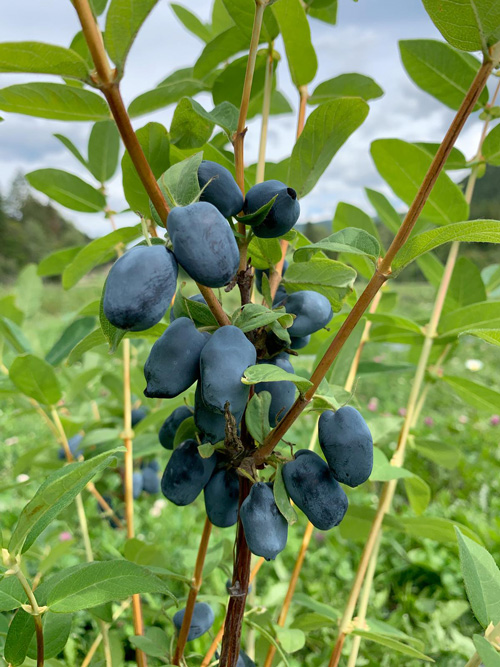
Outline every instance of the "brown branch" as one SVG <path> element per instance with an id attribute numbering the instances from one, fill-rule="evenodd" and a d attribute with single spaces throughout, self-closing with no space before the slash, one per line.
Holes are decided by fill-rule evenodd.
<path id="1" fill-rule="evenodd" d="M 172 665 L 180 665 L 183 657 L 185 647 L 191 624 L 196 599 L 202 583 L 203 569 L 207 552 L 210 537 L 212 529 L 212 525 L 208 518 L 206 518 L 199 547 L 191 586 L 188 597 L 182 624 L 177 641 L 175 652 L 172 661 Z"/>
<path id="2" fill-rule="evenodd" d="M 250 570 L 251 554 L 246 541 L 242 524 L 239 519 L 237 530 L 237 535 L 235 548 L 236 552 L 231 591 L 224 627 L 224 631 L 221 652 L 220 665 L 224 667 L 236 667 L 239 656 L 242 627 L 246 599 L 248 592 Z M 250 491 L 250 481 L 246 478 L 240 476 L 240 497 L 239 501 L 240 507 Z"/>
<path id="3" fill-rule="evenodd" d="M 380 260 L 376 271 L 344 322 L 328 349 L 311 376 L 312 386 L 304 396 L 300 396 L 289 411 L 266 439 L 255 455 L 255 461 L 257 465 L 264 461 L 311 400 L 316 390 L 346 341 L 379 290 L 391 274 L 391 262 L 407 240 L 451 151 L 456 140 L 468 117 L 472 111 L 485 85 L 493 67 L 492 61 L 483 62 L 441 145 L 432 162 L 421 186 L 399 230 L 389 248 L 384 258 Z"/>

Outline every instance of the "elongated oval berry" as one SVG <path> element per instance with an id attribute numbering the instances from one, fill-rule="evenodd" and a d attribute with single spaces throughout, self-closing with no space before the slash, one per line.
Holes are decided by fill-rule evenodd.
<path id="1" fill-rule="evenodd" d="M 277 180 L 270 180 L 254 185 L 246 194 L 243 209 L 245 214 L 255 213 L 277 195 L 275 202 L 263 222 L 253 228 L 254 235 L 261 238 L 274 238 L 286 234 L 296 223 L 300 214 L 300 207 L 295 190 L 288 187 L 283 183 Z"/>
<path id="2" fill-rule="evenodd" d="M 214 622 L 214 613 L 212 609 L 207 603 L 201 602 L 197 602 L 194 606 L 192 618 L 187 638 L 187 641 L 191 641 L 200 637 L 208 631 L 212 626 Z M 184 617 L 186 609 L 178 610 L 172 619 L 177 631 L 180 631 Z"/>
<path id="3" fill-rule="evenodd" d="M 229 402 L 231 412 L 235 415 L 243 411 L 249 394 L 249 387 L 241 382 L 244 371 L 250 366 L 256 363 L 256 349 L 240 329 L 231 325 L 217 329 L 203 349 L 200 358 L 200 382 L 203 401 L 209 409 L 223 413 L 225 404 Z"/>
<path id="4" fill-rule="evenodd" d="M 162 245 L 136 246 L 129 250 L 116 261 L 109 272 L 104 291 L 103 308 L 106 318 L 117 328 L 134 331 L 142 331 L 150 328 L 159 322 L 165 314 L 175 293 L 178 268 L 174 255 Z"/>
<path id="5" fill-rule="evenodd" d="M 224 217 L 236 216 L 243 208 L 243 196 L 240 189 L 237 184 L 230 171 L 218 163 L 203 159 L 198 170 L 198 179 L 201 189 L 208 183 L 208 185 L 201 194 L 200 201 L 208 202 L 217 208 Z"/>
<path id="6" fill-rule="evenodd" d="M 306 290 L 289 294 L 282 302 L 287 312 L 297 316 L 288 331 L 291 337 L 304 337 L 313 333 L 325 327 L 334 315 L 329 300 L 324 296 L 314 291 Z"/>
<path id="7" fill-rule="evenodd" d="M 290 381 L 280 381 L 278 382 L 260 382 L 255 385 L 255 393 L 259 393 L 263 391 L 268 391 L 271 395 L 271 404 L 269 410 L 269 421 L 272 428 L 279 422 L 294 403 L 296 390 L 294 383 Z M 294 369 L 288 358 L 287 353 L 282 353 L 271 359 L 258 362 L 276 366 L 288 372 L 293 373 Z"/>
<path id="8" fill-rule="evenodd" d="M 225 416 L 208 408 L 204 402 L 202 396 L 200 382 L 198 382 L 195 394 L 195 400 L 194 419 L 196 427 L 201 431 L 208 441 L 213 444 L 225 440 Z"/>
<path id="9" fill-rule="evenodd" d="M 209 458 L 202 458 L 198 451 L 198 443 L 194 440 L 186 440 L 174 450 L 166 467 L 161 482 L 161 489 L 164 496 L 178 506 L 188 505 L 196 499 L 210 479 L 216 464 L 216 456 L 214 455 Z"/>
<path id="10" fill-rule="evenodd" d="M 144 373 L 147 383 L 144 395 L 150 398 L 172 398 L 177 396 L 188 388 L 199 378 L 199 363 L 201 352 L 210 337 L 208 333 L 200 332 L 189 318 L 179 317 L 171 324 L 153 346 L 144 367 Z"/>
<path id="11" fill-rule="evenodd" d="M 275 502 L 272 487 L 265 483 L 258 482 L 253 485 L 248 496 L 243 502 L 240 509 L 240 516 L 249 548 L 251 552 L 268 560 L 274 560 L 279 553 L 285 548 L 288 534 L 288 523 L 279 510 Z"/>
<path id="12" fill-rule="evenodd" d="M 204 497 L 207 516 L 211 523 L 216 526 L 222 528 L 229 527 L 235 524 L 238 516 L 239 492 L 239 480 L 238 475 L 234 469 L 220 469 L 215 471 L 204 489 Z"/>
<path id="13" fill-rule="evenodd" d="M 237 667 L 255 667 L 255 663 L 251 659 L 243 650 L 240 650 L 240 652 L 236 666 Z"/>
<path id="14" fill-rule="evenodd" d="M 348 507 L 348 499 L 342 488 L 335 479 L 326 462 L 315 453 L 309 450 L 304 449 L 296 452 L 295 459 L 286 463 L 283 467 L 282 471 L 285 487 L 291 499 L 300 508 L 315 527 L 321 530 L 327 530 L 339 524 L 344 517 Z"/>
<path id="15" fill-rule="evenodd" d="M 136 499 L 140 496 L 143 489 L 143 475 L 141 471 L 137 471 L 133 473 L 132 481 L 133 483 L 133 498 Z"/>
<path id="16" fill-rule="evenodd" d="M 161 427 L 158 435 L 160 443 L 166 450 L 173 450 L 175 435 L 181 423 L 186 419 L 193 416 L 194 409 L 184 405 L 175 409 L 166 419 Z"/>
<path id="17" fill-rule="evenodd" d="M 160 490 L 160 482 L 157 471 L 151 467 L 146 467 L 142 472 L 143 490 L 149 494 L 154 495 L 158 494 Z"/>
<path id="18" fill-rule="evenodd" d="M 354 408 L 350 406 L 344 406 L 335 412 L 328 410 L 323 412 L 319 420 L 319 442 L 328 464 L 336 480 L 351 487 L 355 487 L 365 482 L 370 476 L 373 466 L 373 441 L 369 428 L 361 414 Z"/>
<path id="19" fill-rule="evenodd" d="M 80 434 L 76 434 L 76 435 L 68 439 L 68 445 L 70 450 L 73 457 L 77 459 L 81 455 L 83 455 L 83 450 L 79 447 L 84 437 Z M 66 459 L 66 455 L 64 447 L 60 447 L 58 451 L 58 458 L 62 460 Z"/>
<path id="20" fill-rule="evenodd" d="M 291 343 L 290 348 L 294 350 L 298 350 L 303 348 L 307 346 L 309 343 L 312 335 L 308 335 L 304 337 L 295 337 L 291 336 Z"/>
<path id="21" fill-rule="evenodd" d="M 187 300 L 193 301 L 206 305 L 206 301 L 202 294 L 196 294 L 187 298 L 189 299 Z M 171 309 L 169 318 L 171 324 L 176 318 L 174 311 L 175 305 L 175 301 L 174 300 L 174 304 Z"/>
<path id="22" fill-rule="evenodd" d="M 214 288 L 223 286 L 228 283 L 238 270 L 239 262 L 239 250 L 231 226 L 221 213 L 211 204 L 207 202 L 197 202 L 184 207 L 175 207 L 168 216 L 168 230 L 173 246 L 175 256 L 190 277 L 203 285 Z"/>
<path id="23" fill-rule="evenodd" d="M 134 427 L 146 417 L 148 413 L 148 410 L 144 407 L 140 407 L 131 410 L 131 421 L 132 427 Z"/>

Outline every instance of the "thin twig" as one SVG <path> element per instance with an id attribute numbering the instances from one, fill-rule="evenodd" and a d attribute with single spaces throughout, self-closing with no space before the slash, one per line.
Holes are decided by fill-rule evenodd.
<path id="1" fill-rule="evenodd" d="M 99 633 L 91 646 L 80 667 L 87 667 L 91 662 L 94 655 L 97 650 L 103 639 L 103 635 Z M 131 602 L 130 600 L 125 600 L 119 608 L 115 612 L 112 617 L 112 623 L 118 619 L 126 609 L 130 606 Z"/>
<path id="2" fill-rule="evenodd" d="M 254 457 L 256 464 L 262 464 L 311 400 L 321 381 L 326 375 L 333 362 L 375 296 L 391 274 L 391 262 L 407 240 L 451 151 L 460 132 L 473 109 L 483 89 L 492 70 L 493 65 L 492 61 L 485 61 L 481 66 L 430 166 L 428 171 L 400 228 L 383 259 L 379 263 L 376 271 L 334 338 L 330 346 L 314 371 L 311 377 L 312 386 L 304 396 L 300 396 L 255 454 Z"/>
<path id="3" fill-rule="evenodd" d="M 19 581 L 28 598 L 31 608 L 31 614 L 34 620 L 36 634 L 37 654 L 37 667 L 44 667 L 44 644 L 43 627 L 41 617 L 41 612 L 32 589 L 22 571 L 19 564 L 16 564 L 13 568 L 13 572 Z"/>
<path id="4" fill-rule="evenodd" d="M 174 656 L 172 660 L 172 665 L 180 665 L 183 658 L 185 647 L 191 624 L 195 604 L 197 596 L 202 584 L 203 569 L 206 557 L 209 542 L 212 529 L 212 525 L 208 518 L 206 518 L 198 551 L 191 587 L 189 592 L 182 624 L 177 641 Z"/>

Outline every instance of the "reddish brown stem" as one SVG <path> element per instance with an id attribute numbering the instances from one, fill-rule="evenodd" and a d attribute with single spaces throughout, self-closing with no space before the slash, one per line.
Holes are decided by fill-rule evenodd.
<path id="1" fill-rule="evenodd" d="M 175 652 L 172 661 L 172 665 L 180 665 L 183 657 L 185 647 L 191 624 L 196 599 L 202 583 L 203 570 L 209 542 L 212 529 L 212 525 L 208 518 L 206 518 L 199 547 L 192 581 L 186 605 L 184 617 L 177 641 Z"/>
<path id="2" fill-rule="evenodd" d="M 453 121 L 440 146 L 398 232 L 392 242 L 385 256 L 380 262 L 375 273 L 341 327 L 328 349 L 311 376 L 312 386 L 304 396 L 300 396 L 279 424 L 269 435 L 264 443 L 255 454 L 255 461 L 257 465 L 263 462 L 309 403 L 319 385 L 346 341 L 379 290 L 391 274 L 391 262 L 407 240 L 419 216 L 465 122 L 474 108 L 493 68 L 492 61 L 485 61 L 481 66 Z"/>
<path id="3" fill-rule="evenodd" d="M 232 587 L 224 626 L 224 630 L 219 667 L 236 667 L 239 655 L 242 627 L 250 574 L 251 553 L 247 545 L 241 520 L 238 520 L 237 535 L 235 547 L 235 561 L 233 571 Z M 240 477 L 240 506 L 250 492 L 250 481 L 244 477 Z"/>

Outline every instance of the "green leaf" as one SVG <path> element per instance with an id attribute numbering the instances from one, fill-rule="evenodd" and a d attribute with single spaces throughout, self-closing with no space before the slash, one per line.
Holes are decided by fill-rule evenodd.
<path id="1" fill-rule="evenodd" d="M 496 166 L 500 166 L 500 125 L 497 125 L 489 132 L 484 141 L 482 148 L 482 154 L 487 163 Z"/>
<path id="2" fill-rule="evenodd" d="M 233 61 L 219 73 L 212 86 L 212 92 L 214 104 L 219 104 L 226 100 L 239 108 L 241 102 L 245 77 L 248 61 L 248 55 L 238 58 Z M 259 52 L 256 57 L 255 67 L 250 97 L 250 101 L 254 103 L 258 102 L 258 113 L 261 113 L 262 107 L 262 97 L 264 88 L 268 56 L 267 52 Z M 273 77 L 273 82 L 275 85 L 275 77 Z M 254 4 L 253 0 L 250 1 Z"/>
<path id="3" fill-rule="evenodd" d="M 207 43 L 200 56 L 194 65 L 193 72 L 195 78 L 202 79 L 206 76 L 221 63 L 237 53 L 248 49 L 250 42 L 249 37 L 243 33 L 237 26 L 232 26 L 215 36 L 211 41 Z"/>
<path id="4" fill-rule="evenodd" d="M 59 275 L 63 272 L 64 268 L 73 260 L 83 247 L 84 246 L 74 246 L 64 249 L 55 251 L 43 258 L 38 265 L 37 274 L 42 277 Z"/>
<path id="5" fill-rule="evenodd" d="M 47 599 L 47 604 L 52 611 L 58 613 L 74 612 L 104 604 L 111 601 L 121 600 L 134 594 L 145 593 L 168 593 L 168 589 L 162 581 L 145 568 L 127 560 L 112 560 L 101 562 L 94 562 L 83 564 L 66 576 L 62 576 L 48 594 Z"/>
<path id="6" fill-rule="evenodd" d="M 311 17 L 327 23 L 331 25 L 335 25 L 337 20 L 337 12 L 338 4 L 337 0 L 334 0 L 325 6 L 314 0 L 308 5 L 312 8 L 308 12 Z M 314 7 L 318 6 L 318 8 Z"/>
<path id="7" fill-rule="evenodd" d="M 274 481 L 273 488 L 274 498 L 277 506 L 280 512 L 287 521 L 288 525 L 293 525 L 298 519 L 297 514 L 290 501 L 284 482 L 282 472 L 283 465 L 279 464 L 276 469 L 276 475 Z M 284 646 L 282 647 L 288 652 L 292 652 Z"/>
<path id="8" fill-rule="evenodd" d="M 439 326 L 439 333 L 441 338 L 447 341 L 452 339 L 473 328 L 493 328 L 500 327 L 500 301 L 495 301 L 492 300 L 469 305 L 454 311 L 442 317 Z"/>
<path id="9" fill-rule="evenodd" d="M 26 552 L 40 534 L 54 519 L 62 510 L 68 506 L 94 476 L 103 470 L 115 459 L 115 454 L 124 450 L 122 448 L 104 453 L 86 461 L 71 463 L 51 473 L 40 487 L 30 502 L 25 506 L 20 515 L 11 537 L 8 548 L 10 553 L 14 555 Z"/>
<path id="10" fill-rule="evenodd" d="M 200 147 L 209 140 L 213 130 L 213 122 L 195 111 L 193 101 L 188 98 L 183 98 L 176 107 L 170 128 L 170 141 L 181 149 L 196 148 Z"/>
<path id="11" fill-rule="evenodd" d="M 493 558 L 486 549 L 464 535 L 456 527 L 456 535 L 459 548 L 461 567 L 467 594 L 474 614 L 481 625 L 485 628 L 492 622 L 495 626 L 500 620 L 500 571 Z"/>
<path id="12" fill-rule="evenodd" d="M 295 629 L 276 626 L 275 629 L 278 641 L 287 653 L 293 653 L 300 650 L 305 646 L 306 636 L 302 630 L 295 628 Z"/>
<path id="13" fill-rule="evenodd" d="M 173 445 L 174 449 L 183 442 L 188 439 L 196 439 L 196 435 L 199 431 L 194 422 L 194 417 L 189 417 L 181 423 L 176 432 Z"/>
<path id="14" fill-rule="evenodd" d="M 0 612 L 8 611 L 19 608 L 23 604 L 27 603 L 27 596 L 17 577 L 13 576 L 3 578 L 0 582 Z"/>
<path id="15" fill-rule="evenodd" d="M 185 206 L 191 203 L 197 199 L 200 193 L 200 188 L 198 178 L 198 170 L 203 158 L 203 153 L 199 152 L 184 160 L 175 164 L 162 174 L 158 181 L 161 190 L 170 206 Z"/>
<path id="16" fill-rule="evenodd" d="M 275 647 L 280 655 L 282 662 L 285 667 L 290 667 L 290 663 L 289 663 L 285 654 L 280 644 L 268 630 L 252 620 L 247 616 L 245 619 L 245 623 L 252 628 L 264 638 L 267 642 Z"/>
<path id="17" fill-rule="evenodd" d="M 145 635 L 134 635 L 129 637 L 128 639 L 132 646 L 141 650 L 145 653 L 150 656 L 164 659 L 165 655 L 168 655 L 170 648 L 170 642 L 165 632 L 161 628 L 153 626 L 145 629 Z"/>
<path id="18" fill-rule="evenodd" d="M 67 137 L 61 134 L 55 133 L 53 136 L 59 140 L 70 152 L 81 164 L 88 168 L 88 165 L 86 160 L 82 155 L 78 149 L 71 140 Z"/>
<path id="19" fill-rule="evenodd" d="M 242 223 L 253 227 L 257 226 L 263 222 L 267 216 L 274 204 L 278 195 L 275 195 L 272 199 L 261 207 L 256 211 L 247 215 L 237 216 L 237 221 Z"/>
<path id="20" fill-rule="evenodd" d="M 500 667 L 500 655 L 498 652 L 486 638 L 480 635 L 473 635 L 473 640 L 476 650 L 480 657 L 484 667 Z"/>
<path id="21" fill-rule="evenodd" d="M 371 154 L 377 169 L 398 197 L 406 203 L 411 204 L 432 162 L 431 156 L 424 150 L 413 144 L 397 139 L 379 139 L 371 143 Z M 461 220 L 466 220 L 468 216 L 468 207 L 463 194 L 458 186 L 450 179 L 446 173 L 442 172 L 439 176 L 422 211 L 422 216 L 440 225 Z"/>
<path id="22" fill-rule="evenodd" d="M 454 268 L 443 309 L 443 314 L 478 302 L 485 302 L 487 298 L 486 290 L 482 279 L 480 270 L 471 260 L 466 257 L 460 257 L 456 263 Z"/>
<path id="23" fill-rule="evenodd" d="M 256 6 L 255 0 L 223 0 L 224 6 L 228 14 L 242 33 L 249 38 L 251 36 Z M 273 41 L 279 33 L 279 29 L 272 13 L 265 11 L 263 19 L 262 31 L 260 39 L 267 42 Z"/>
<path id="24" fill-rule="evenodd" d="M 62 282 L 64 289 L 69 289 L 78 283 L 81 278 L 87 274 L 90 270 L 99 265 L 108 262 L 116 256 L 116 247 L 122 244 L 127 244 L 139 237 L 142 233 L 141 225 L 135 225 L 137 226 L 120 228 L 92 241 L 81 250 L 75 257 L 71 263 L 66 266 L 63 273 Z"/>
<path id="25" fill-rule="evenodd" d="M 44 640 L 44 656 L 45 660 L 57 657 L 63 650 L 68 640 L 72 624 L 72 614 L 54 614 L 48 611 L 42 617 Z M 37 646 L 36 637 L 32 637 L 27 654 L 30 659 L 37 660 Z"/>
<path id="26" fill-rule="evenodd" d="M 414 475 L 405 479 L 404 480 L 405 489 L 408 499 L 413 510 L 417 516 L 423 514 L 430 502 L 431 498 L 431 491 L 429 486 L 420 476 Z"/>
<path id="27" fill-rule="evenodd" d="M 472 329 L 464 332 L 459 335 L 471 335 L 479 338 L 492 345 L 500 346 L 500 329 Z"/>
<path id="28" fill-rule="evenodd" d="M 89 81 L 90 75 L 89 69 L 84 59 L 74 51 L 60 46 L 36 42 L 25 41 L 21 42 L 8 42 L 0 44 L 0 72 L 18 72 L 51 74 L 85 81 Z"/>
<path id="29" fill-rule="evenodd" d="M 98 190 L 75 175 L 61 170 L 48 168 L 34 171 L 26 174 L 26 178 L 31 186 L 43 193 L 55 201 L 69 209 L 79 211 L 90 213 L 102 212 L 106 206 L 106 200 L 103 194 Z"/>
<path id="30" fill-rule="evenodd" d="M 183 6 L 176 3 L 171 3 L 170 6 L 177 17 L 186 29 L 206 43 L 211 40 L 211 31 L 196 15 Z"/>
<path id="31" fill-rule="evenodd" d="M 100 121 L 93 126 L 89 139 L 88 148 L 88 168 L 98 182 L 103 183 L 111 179 L 115 173 L 118 163 L 120 140 L 120 136 L 114 120 L 110 120 Z"/>
<path id="32" fill-rule="evenodd" d="M 351 634 L 359 636 L 366 640 L 371 641 L 408 656 L 428 662 L 434 662 L 434 660 L 416 649 L 386 635 L 359 629 L 354 629 Z"/>
<path id="33" fill-rule="evenodd" d="M 35 264 L 28 264 L 22 269 L 17 278 L 16 285 L 17 300 L 26 316 L 30 317 L 39 312 L 44 289 L 43 282 L 37 274 L 37 269 Z"/>
<path id="34" fill-rule="evenodd" d="M 30 354 L 25 354 L 16 358 L 11 365 L 9 371 L 9 377 L 16 387 L 25 395 L 32 398 L 38 402 L 45 405 L 55 405 L 60 399 L 62 395 L 58 381 L 53 369 L 47 362 L 40 358 Z"/>
<path id="35" fill-rule="evenodd" d="M 459 51 L 445 43 L 435 40 L 423 39 L 421 40 L 403 40 L 399 42 L 400 52 L 404 67 L 412 80 L 423 90 L 454 110 L 458 110 L 480 66 L 480 62 L 474 57 Z M 478 109 L 488 103 L 488 91 L 486 87 L 482 92 L 474 109 Z"/>
<path id="36" fill-rule="evenodd" d="M 410 517 L 398 518 L 399 522 L 407 534 L 420 539 L 425 538 L 434 540 L 440 543 L 456 543 L 455 528 L 458 526 L 462 532 L 476 542 L 480 543 L 480 538 L 471 530 L 466 526 L 455 521 L 438 517 L 423 516 L 425 517 Z"/>
<path id="37" fill-rule="evenodd" d="M 319 105 L 308 117 L 303 130 L 293 149 L 289 167 L 288 184 L 296 190 L 299 198 L 304 196 L 312 190 L 336 153 L 349 137 L 364 121 L 369 111 L 368 104 L 359 98 L 341 98 Z"/>
<path id="38" fill-rule="evenodd" d="M 24 318 L 24 314 L 22 310 L 17 307 L 16 302 L 16 296 L 12 294 L 4 297 L 0 299 L 0 316 L 7 318 L 19 326 L 21 326 L 23 322 Z"/>
<path id="39" fill-rule="evenodd" d="M 353 269 L 338 261 L 327 259 L 314 259 L 313 261 L 296 263 L 291 264 L 282 280 L 282 284 L 288 292 L 293 292 L 307 290 L 315 290 L 328 298 L 335 313 L 341 308 L 345 298 L 352 290 L 353 284 L 357 274 Z"/>
<path id="40" fill-rule="evenodd" d="M 123 72 L 125 60 L 139 30 L 158 0 L 112 0 L 107 13 L 106 22 L 106 26 L 104 34 L 104 43 L 107 51 L 113 61 L 117 67 L 119 74 Z"/>
<path id="41" fill-rule="evenodd" d="M 19 326 L 6 317 L 0 316 L 0 339 L 3 338 L 11 345 L 16 352 L 22 354 L 31 350 L 31 346 L 24 334 Z"/>
<path id="42" fill-rule="evenodd" d="M 277 21 L 284 43 L 291 77 L 294 84 L 297 88 L 312 82 L 317 70 L 317 57 L 311 39 L 311 33 L 306 13 L 300 0 L 288 0 L 284 2 L 279 2 L 273 6 L 272 10 Z"/>
<path id="43" fill-rule="evenodd" d="M 384 482 L 392 480 L 407 478 L 411 478 L 413 474 L 404 468 L 390 464 L 390 463 L 384 453 L 378 448 L 374 446 L 374 463 L 372 472 L 370 476 L 370 481 L 380 481 Z"/>
<path id="44" fill-rule="evenodd" d="M 282 255 L 281 247 L 278 238 L 269 239 L 253 237 L 249 244 L 248 251 L 248 256 L 251 258 L 253 266 L 260 269 L 265 269 L 277 264 L 280 260 Z"/>
<path id="45" fill-rule="evenodd" d="M 455 147 L 453 147 L 445 163 L 444 168 L 446 170 L 455 170 L 467 168 L 467 161 L 465 155 L 460 150 Z M 414 142 L 415 145 L 421 148 L 434 158 L 441 145 L 440 143 L 424 142 Z"/>
<path id="46" fill-rule="evenodd" d="M 330 79 L 318 85 L 308 99 L 308 103 L 314 105 L 336 98 L 343 97 L 359 97 L 366 101 L 380 97 L 385 93 L 372 78 L 358 73 L 348 73 Z"/>
<path id="47" fill-rule="evenodd" d="M 424 7 L 434 23 L 447 42 L 459 49 L 465 51 L 475 51 L 482 50 L 487 53 L 489 47 L 500 41 L 500 6 L 493 0 L 423 0 Z"/>
<path id="48" fill-rule="evenodd" d="M 55 120 L 70 121 L 96 121 L 109 118 L 109 109 L 104 99 L 91 91 L 56 83 L 36 82 L 34 83 L 18 84 L 0 89 L 0 110 Z"/>
<path id="49" fill-rule="evenodd" d="M 245 420 L 247 428 L 251 435 L 259 444 L 263 443 L 271 429 L 269 421 L 269 411 L 272 398 L 270 392 L 262 391 L 253 395 L 248 404 L 245 413 Z"/>
<path id="50" fill-rule="evenodd" d="M 91 317 L 80 318 L 71 323 L 63 332 L 59 338 L 54 344 L 47 354 L 45 360 L 52 365 L 57 365 L 64 360 L 75 346 L 78 343 L 93 330 L 95 322 L 95 318 Z"/>
<path id="51" fill-rule="evenodd" d="M 192 68 L 184 68 L 172 74 L 163 81 L 155 88 L 140 95 L 132 101 L 128 108 L 129 116 L 136 117 L 163 108 L 177 102 L 184 97 L 191 97 L 207 89 L 207 84 L 199 80 L 194 77 Z"/>
<path id="52" fill-rule="evenodd" d="M 163 125 L 152 122 L 137 130 L 136 135 L 154 175 L 157 180 L 170 165 L 169 136 Z M 146 217 L 150 218 L 149 203 L 149 198 L 139 177 L 127 150 L 122 157 L 122 166 L 123 186 L 125 197 L 131 209 L 139 212 Z"/>
<path id="53" fill-rule="evenodd" d="M 301 376 L 288 372 L 277 366 L 270 364 L 259 364 L 248 367 L 245 371 L 241 380 L 243 384 L 252 385 L 262 382 L 270 382 L 289 381 L 294 383 L 302 395 L 313 385 L 309 380 Z"/>
<path id="54" fill-rule="evenodd" d="M 482 243 L 500 243 L 500 222 L 493 220 L 475 220 L 464 222 L 458 222 L 427 231 L 415 236 L 409 240 L 397 254 L 392 266 L 393 273 L 397 274 L 406 266 L 423 254 L 446 243 L 454 241 Z"/>
<path id="55" fill-rule="evenodd" d="M 109 351 L 112 355 L 116 351 L 122 339 L 124 338 L 126 331 L 115 326 L 109 321 L 104 312 L 104 297 L 106 286 L 106 281 L 102 291 L 99 307 L 99 321 L 102 333 L 109 345 Z"/>
<path id="56" fill-rule="evenodd" d="M 459 460 L 459 454 L 456 447 L 453 445 L 440 440 L 425 440 L 417 438 L 415 443 L 413 444 L 413 448 L 422 456 L 433 462 L 446 468 L 447 469 L 452 470 L 457 467 Z"/>
<path id="57" fill-rule="evenodd" d="M 76 345 L 70 353 L 67 360 L 67 364 L 70 365 L 80 360 L 84 353 L 98 346 L 103 345 L 107 342 L 101 329 L 97 329 L 89 334 Z"/>
<path id="58" fill-rule="evenodd" d="M 341 252 L 368 257 L 375 263 L 380 254 L 380 247 L 379 243 L 375 237 L 361 229 L 357 229 L 352 227 L 347 227 L 321 240 L 316 243 L 303 246 L 294 252 L 294 262 L 309 262 L 312 257 L 319 251 L 332 252 Z"/>
<path id="59" fill-rule="evenodd" d="M 288 315 L 284 312 L 279 310 L 271 310 L 265 306 L 260 304 L 249 303 L 237 309 L 233 315 L 232 320 L 232 324 L 238 327 L 245 333 L 267 325 Z M 290 327 L 293 322 L 290 322 Z"/>
<path id="60" fill-rule="evenodd" d="M 480 410 L 484 410 L 495 413 L 500 412 L 500 392 L 489 387 L 458 376 L 443 376 L 441 379 L 449 385 L 467 404 Z"/>
<path id="61" fill-rule="evenodd" d="M 200 303 L 182 295 L 180 288 L 176 295 L 173 308 L 175 317 L 188 317 L 194 321 L 199 326 L 208 326 L 217 327 L 218 325 L 217 321 L 208 306 L 202 303 Z"/>

